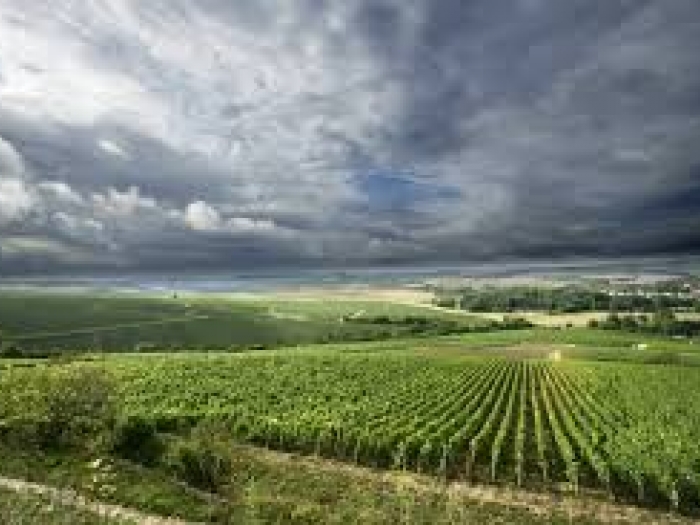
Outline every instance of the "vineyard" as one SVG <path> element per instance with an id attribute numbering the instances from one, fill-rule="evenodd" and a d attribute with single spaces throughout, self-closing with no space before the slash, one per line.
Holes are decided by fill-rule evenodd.
<path id="1" fill-rule="evenodd" d="M 697 368 L 471 357 L 431 357 L 414 355 L 318 353 L 272 354 L 225 356 L 114 357 L 105 362 L 121 384 L 121 400 L 128 415 L 150 421 L 164 431 L 183 430 L 205 417 L 221 418 L 239 441 L 275 449 L 326 457 L 379 468 L 405 469 L 451 479 L 514 484 L 542 488 L 557 486 L 575 492 L 588 487 L 628 500 L 683 509 L 698 509 L 700 465 L 700 372 Z M 27 385 L 42 379 L 31 369 L 14 369 L 0 381 L 0 392 L 18 380 Z M 23 404 L 8 397 L 16 408 Z"/>

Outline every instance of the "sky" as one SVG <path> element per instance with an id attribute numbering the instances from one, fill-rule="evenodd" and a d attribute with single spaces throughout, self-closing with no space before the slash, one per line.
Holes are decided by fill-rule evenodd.
<path id="1" fill-rule="evenodd" d="M 611 257 L 700 252 L 700 2 L 696 0 L 253 0 L 0 0 L 0 274 L 138 270 L 235 269 L 308 266 L 327 267 L 454 263 L 566 257 Z"/>

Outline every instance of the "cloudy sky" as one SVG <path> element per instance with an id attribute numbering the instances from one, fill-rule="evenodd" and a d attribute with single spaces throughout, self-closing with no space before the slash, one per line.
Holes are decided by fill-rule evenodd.
<path id="1" fill-rule="evenodd" d="M 343 266 L 409 263 L 447 263 L 545 257 L 680 253 L 700 250 L 700 2 L 696 0 L 313 0 L 0 0 L 0 272 L 216 268 L 230 269 L 284 265 Z"/>

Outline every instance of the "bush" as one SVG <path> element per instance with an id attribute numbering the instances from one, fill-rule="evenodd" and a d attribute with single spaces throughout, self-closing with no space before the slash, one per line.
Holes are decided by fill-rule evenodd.
<path id="1" fill-rule="evenodd" d="M 19 358 L 23 357 L 23 352 L 20 346 L 13 342 L 9 341 L 4 341 L 0 343 L 0 358 Z"/>
<path id="2" fill-rule="evenodd" d="M 16 393 L 8 402 L 0 405 L 0 420 L 3 424 L 3 437 L 24 446 L 33 445 L 43 448 L 74 448 L 97 450 L 105 448 L 111 439 L 117 412 L 112 381 L 103 371 L 93 368 L 71 366 L 64 369 L 45 368 L 26 371 L 10 371 L 3 378 L 2 390 Z"/>
<path id="3" fill-rule="evenodd" d="M 165 450 L 165 445 L 157 431 L 155 425 L 140 418 L 129 418 L 118 421 L 114 430 L 112 442 L 112 452 L 123 458 L 140 463 L 146 466 L 153 466 L 160 460 Z"/>
<path id="4" fill-rule="evenodd" d="M 533 327 L 533 324 L 528 320 L 522 317 L 504 316 L 503 320 L 500 323 L 496 320 L 497 327 L 501 328 L 505 330 L 513 329 L 515 330 L 520 329 L 524 329 Z"/>
<path id="5" fill-rule="evenodd" d="M 434 303 L 436 306 L 444 308 L 459 308 L 459 298 L 453 297 L 439 297 Z"/>
<path id="6" fill-rule="evenodd" d="M 201 423 L 193 430 L 189 438 L 176 442 L 168 454 L 166 461 L 167 465 L 179 479 L 197 488 L 212 492 L 219 492 L 230 483 L 232 472 L 232 464 L 228 434 L 219 426 L 214 423 L 205 421 Z"/>
<path id="7" fill-rule="evenodd" d="M 49 411 L 47 442 L 48 446 L 82 447 L 88 445 L 102 447 L 111 437 L 117 414 L 114 385 L 106 373 L 95 369 L 74 368 L 50 383 L 47 389 L 48 399 L 47 407 Z"/>

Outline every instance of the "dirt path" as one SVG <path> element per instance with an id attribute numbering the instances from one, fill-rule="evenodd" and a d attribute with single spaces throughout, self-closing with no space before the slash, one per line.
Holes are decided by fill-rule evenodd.
<path id="1" fill-rule="evenodd" d="M 45 485 L 0 476 L 0 488 L 20 493 L 45 496 L 63 505 L 70 506 L 93 513 L 99 516 L 108 517 L 144 525 L 193 525 L 181 520 L 151 515 L 132 509 L 116 505 L 97 502 L 88 499 L 69 489 L 60 489 Z"/>

